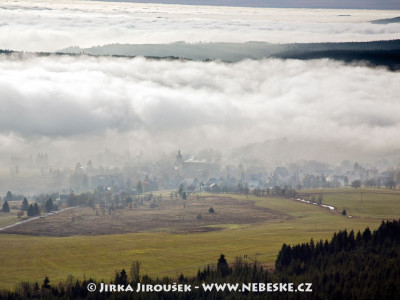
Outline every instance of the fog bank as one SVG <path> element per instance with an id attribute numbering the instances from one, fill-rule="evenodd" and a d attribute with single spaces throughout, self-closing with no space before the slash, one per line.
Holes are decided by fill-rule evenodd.
<path id="1" fill-rule="evenodd" d="M 265 150 L 254 153 L 257 159 L 268 161 L 288 153 L 287 159 L 299 158 L 328 160 L 351 158 L 361 156 L 374 158 L 398 153 L 399 149 L 395 136 L 399 132 L 400 124 L 397 114 L 400 108 L 397 98 L 400 93 L 400 73 L 324 60 L 305 61 L 269 59 L 258 61 L 247 60 L 236 63 L 179 61 L 175 60 L 151 60 L 138 57 L 134 59 L 79 56 L 54 56 L 41 57 L 26 55 L 22 57 L 0 55 L 0 88 L 2 92 L 0 127 L 0 150 L 3 156 L 43 152 L 50 153 L 60 158 L 86 156 L 107 148 L 120 153 L 136 153 L 143 151 L 147 157 L 181 149 L 188 151 L 205 148 L 215 148 L 228 156 L 233 151 L 238 158 L 248 144 L 258 145 Z M 285 140 L 272 146 L 270 141 L 279 141 Z"/>

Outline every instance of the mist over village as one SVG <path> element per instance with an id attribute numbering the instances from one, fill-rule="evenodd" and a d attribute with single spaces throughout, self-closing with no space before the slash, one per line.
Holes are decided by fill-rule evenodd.
<path id="1" fill-rule="evenodd" d="M 315 188 L 336 188 L 349 186 L 382 187 L 392 189 L 397 187 L 400 183 L 398 162 L 394 160 L 380 159 L 373 163 L 360 163 L 356 161 L 343 160 L 336 165 L 314 160 L 303 160 L 283 162 L 273 162 L 269 164 L 253 164 L 249 161 L 242 163 L 236 159 L 236 164 L 227 162 L 221 153 L 212 149 L 204 149 L 196 153 L 183 153 L 179 150 L 175 153 L 166 154 L 158 159 L 146 160 L 141 152 L 134 156 L 117 154 L 106 149 L 86 161 L 78 162 L 73 166 L 57 168 L 51 164 L 52 158 L 46 153 L 39 153 L 35 156 L 23 157 L 11 157 L 8 177 L 3 175 L 2 190 L 4 197 L 10 188 L 16 197 L 23 199 L 23 195 L 35 198 L 41 194 L 55 194 L 56 200 L 60 200 L 60 195 L 67 195 L 71 193 L 83 193 L 94 190 L 112 192 L 113 198 L 123 200 L 129 196 L 169 189 L 175 190 L 182 184 L 188 193 L 205 191 L 210 192 L 236 192 L 245 189 L 256 192 L 272 193 L 277 189 L 293 189 L 297 190 Z"/>

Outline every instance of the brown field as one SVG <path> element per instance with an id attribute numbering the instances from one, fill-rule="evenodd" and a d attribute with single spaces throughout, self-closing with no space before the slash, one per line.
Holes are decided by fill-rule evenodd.
<path id="1" fill-rule="evenodd" d="M 31 235 L 54 236 L 97 235 L 119 234 L 124 233 L 147 232 L 190 233 L 220 230 L 227 224 L 251 224 L 269 221 L 280 221 L 289 219 L 294 217 L 264 207 L 256 206 L 254 200 L 232 198 L 228 196 L 193 196 L 185 200 L 170 198 L 155 202 L 145 201 L 144 204 L 132 209 L 126 208 L 115 209 L 110 212 L 106 209 L 102 210 L 98 206 L 94 209 L 86 207 L 79 207 L 37 219 L 3 231 L 5 233 Z M 214 214 L 208 211 L 210 207 L 214 208 Z M 156 207 L 151 208 L 151 204 Z"/>

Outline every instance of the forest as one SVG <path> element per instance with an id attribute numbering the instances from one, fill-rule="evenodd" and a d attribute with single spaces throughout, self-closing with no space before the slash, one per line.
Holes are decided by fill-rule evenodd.
<path id="1" fill-rule="evenodd" d="M 82 49 L 75 47 L 70 47 L 59 51 L 59 54 L 74 54 L 101 55 L 113 55 L 130 57 L 137 56 L 141 56 L 150 57 L 154 59 L 159 58 L 198 60 L 208 61 L 213 60 L 220 60 L 228 62 L 235 62 L 247 59 L 255 59 L 272 58 L 305 60 L 326 58 L 341 61 L 348 63 L 365 62 L 372 66 L 385 66 L 392 71 L 397 71 L 400 67 L 400 58 L 399 54 L 400 44 L 400 40 L 389 40 L 387 41 L 325 43 L 304 43 L 276 44 L 261 42 L 231 43 L 189 43 L 179 42 L 167 44 L 146 44 L 142 45 L 132 44 L 112 44 Z"/>

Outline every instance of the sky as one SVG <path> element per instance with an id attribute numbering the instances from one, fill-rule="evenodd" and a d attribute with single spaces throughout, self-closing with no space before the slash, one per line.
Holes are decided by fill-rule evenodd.
<path id="1" fill-rule="evenodd" d="M 318 0 L 105 0 L 103 1 L 118 2 L 126 2 L 149 3 L 181 4 L 190 5 L 210 5 L 227 6 L 250 7 L 267 7 L 290 8 L 336 8 L 343 9 L 341 8 L 360 9 L 400 9 L 400 3 L 396 0 Z"/>
<path id="2" fill-rule="evenodd" d="M 55 51 L 72 46 L 84 48 L 100 45 L 115 43 L 143 44 L 147 43 L 154 44 L 182 41 L 193 43 L 200 42 L 233 42 L 260 41 L 272 43 L 360 41 L 381 40 L 400 38 L 400 23 L 384 24 L 371 24 L 371 20 L 400 17 L 400 11 L 380 10 L 330 10 L 220 7 L 122 3 L 71 1 L 19 1 L 5 0 L 0 2 L 0 48 L 6 49 L 29 51 Z"/>
<path id="3" fill-rule="evenodd" d="M 40 56 L 29 54 L 0 55 L 0 162 L 7 162 L 11 156 L 26 156 L 46 151 L 54 161 L 84 161 L 93 154 L 108 148 L 119 153 L 143 153 L 147 158 L 158 157 L 163 153 L 175 153 L 179 148 L 186 154 L 205 148 L 213 148 L 224 154 L 227 159 L 240 159 L 242 149 L 249 145 L 258 150 L 255 154 L 260 161 L 311 159 L 338 162 L 344 159 L 394 157 L 399 154 L 399 145 L 395 138 L 400 129 L 399 113 L 400 73 L 384 69 L 324 60 L 305 61 L 268 59 L 260 60 L 246 60 L 235 63 L 183 61 L 179 60 L 150 60 L 142 57 L 127 58 L 77 56 Z M 53 51 L 70 46 L 88 47 L 110 43 L 168 43 L 177 41 L 194 42 L 224 41 L 229 42 L 261 41 L 274 43 L 285 42 L 349 41 L 381 40 L 399 38 L 400 24 L 371 24 L 371 20 L 397 17 L 400 11 L 271 9 L 263 8 L 222 8 L 216 7 L 70 1 L 6 1 L 0 3 L 0 48 L 29 51 Z M 274 143 L 280 147 L 268 147 Z"/>

